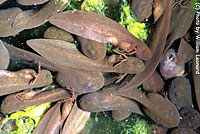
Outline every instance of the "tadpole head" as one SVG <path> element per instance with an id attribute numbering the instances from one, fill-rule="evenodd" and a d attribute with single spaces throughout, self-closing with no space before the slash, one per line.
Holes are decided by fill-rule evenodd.
<path id="1" fill-rule="evenodd" d="M 177 57 L 175 52 L 174 49 L 169 49 L 168 51 L 163 57 L 161 61 L 160 68 L 161 75 L 166 79 L 171 78 L 177 76 L 179 76 L 184 73 L 184 65 L 179 65 L 175 64 L 177 63 Z"/>

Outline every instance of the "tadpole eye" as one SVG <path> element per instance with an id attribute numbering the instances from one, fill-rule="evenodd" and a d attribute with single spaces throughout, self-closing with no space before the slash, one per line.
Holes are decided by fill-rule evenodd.
<path id="1" fill-rule="evenodd" d="M 173 94 L 175 98 L 177 95 L 176 93 Z"/>
<path id="2" fill-rule="evenodd" d="M 175 112 L 174 110 L 170 110 L 169 112 L 172 116 L 173 114 L 174 116 Z"/>
<path id="3" fill-rule="evenodd" d="M 92 54 L 89 50 L 88 54 L 91 56 Z"/>
<path id="4" fill-rule="evenodd" d="M 181 9 L 182 8 L 178 6 L 176 12 L 178 13 Z"/>
<path id="5" fill-rule="evenodd" d="M 171 54 L 169 54 L 168 57 L 169 60 L 173 62 L 175 61 L 175 55 Z"/>
<path id="6" fill-rule="evenodd" d="M 87 99 L 86 98 L 85 103 L 89 103 L 89 100 Z"/>
<path id="7" fill-rule="evenodd" d="M 91 86 L 87 85 L 85 88 L 89 90 L 91 89 Z"/>

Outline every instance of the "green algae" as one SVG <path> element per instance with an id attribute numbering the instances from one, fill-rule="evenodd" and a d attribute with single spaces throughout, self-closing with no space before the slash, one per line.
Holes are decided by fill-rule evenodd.
<path id="1" fill-rule="evenodd" d="M 105 16 L 105 8 L 106 8 L 103 0 L 84 0 L 84 1 L 81 6 L 81 10 L 89 11 L 93 11 L 94 12 Z"/>
<path id="2" fill-rule="evenodd" d="M 3 121 L 0 127 L 1 128 L 0 133 L 5 134 L 32 134 L 33 130 L 35 129 L 39 122 L 42 117 L 50 107 L 51 105 L 50 103 L 47 103 L 43 104 L 35 106 L 31 106 L 23 110 L 15 112 L 7 116 Z M 2 130 L 2 128 L 7 121 L 9 120 L 12 119 L 16 121 L 16 123 L 17 129 L 13 131 L 6 130 Z"/>
<path id="3" fill-rule="evenodd" d="M 133 114 L 128 118 L 121 121 L 117 121 L 113 119 L 112 120 L 111 113 L 109 112 L 102 112 L 98 113 L 92 113 L 92 114 L 85 127 L 81 132 L 80 134 L 92 134 L 90 133 L 100 134 L 104 133 L 105 134 L 148 134 L 152 133 L 153 130 L 154 132 L 155 127 L 151 122 L 147 120 L 143 117 L 137 114 Z"/>
<path id="4" fill-rule="evenodd" d="M 118 22 L 123 26 L 131 33 L 135 36 L 143 41 L 145 41 L 147 39 L 148 35 L 148 29 L 146 28 L 146 24 L 144 23 L 139 22 L 136 18 L 131 9 L 129 4 L 128 4 L 127 0 L 122 0 L 120 8 L 120 14 L 121 12 L 120 19 L 122 19 Z"/>

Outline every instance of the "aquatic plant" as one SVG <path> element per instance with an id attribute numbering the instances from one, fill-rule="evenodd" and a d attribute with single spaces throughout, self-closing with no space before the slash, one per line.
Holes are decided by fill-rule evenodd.
<path id="1" fill-rule="evenodd" d="M 36 127 L 46 111 L 50 108 L 51 104 L 52 103 L 46 103 L 36 106 L 31 106 L 21 111 L 18 111 L 11 114 L 12 115 L 7 115 L 7 116 L 3 121 L 0 127 L 1 128 L 0 132 L 2 133 L 11 134 L 32 134 L 33 131 Z M 2 129 L 4 126 L 10 119 L 15 120 L 16 125 L 17 129 L 15 131 L 3 130 Z"/>
<path id="2" fill-rule="evenodd" d="M 116 134 L 149 134 L 154 130 L 155 126 L 150 124 L 146 119 L 141 116 L 137 114 L 133 114 L 128 118 L 121 121 L 117 121 L 112 119 L 109 112 L 101 113 L 103 112 L 99 113 L 97 117 L 95 113 L 92 114 L 90 119 L 88 121 L 83 131 L 83 132 L 90 133 L 94 133 L 99 134 L 103 133 Z"/>
<path id="3" fill-rule="evenodd" d="M 120 121 L 120 126 L 122 129 L 121 134 L 149 134 L 148 131 L 148 124 L 146 120 L 141 116 L 136 114 L 134 114 L 134 116 L 129 117 L 131 118 L 126 119 L 121 122 Z"/>
<path id="4" fill-rule="evenodd" d="M 118 22 L 123 26 L 131 33 L 138 38 L 144 41 L 145 40 L 147 39 L 148 35 L 148 29 L 146 27 L 145 23 L 143 23 L 139 22 L 135 16 L 130 8 L 130 6 L 127 1 L 128 0 L 122 0 L 121 4 L 120 5 L 120 15 L 121 13 L 120 18 L 121 20 Z"/>
<path id="5" fill-rule="evenodd" d="M 81 6 L 81 9 L 87 11 L 93 11 L 94 12 L 105 16 L 105 8 L 106 8 L 103 0 L 84 0 L 84 1 Z"/>
<path id="6" fill-rule="evenodd" d="M 66 10 L 73 10 L 74 11 L 81 10 L 81 5 L 83 2 L 83 0 L 71 0 L 71 1 L 65 9 Z"/>

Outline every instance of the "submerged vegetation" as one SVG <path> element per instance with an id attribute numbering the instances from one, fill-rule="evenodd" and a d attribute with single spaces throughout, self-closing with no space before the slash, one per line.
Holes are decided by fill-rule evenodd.
<path id="1" fill-rule="evenodd" d="M 149 121 L 139 115 L 134 113 L 128 118 L 121 121 L 117 121 L 111 118 L 111 116 L 110 112 L 106 112 L 102 113 L 98 113 L 98 115 L 95 113 L 92 114 L 85 127 L 82 132 L 84 133 L 91 134 L 91 133 L 100 134 L 104 133 L 107 134 L 152 134 L 153 130 L 154 132 L 155 126 L 150 123 L 148 123 Z"/>
<path id="2" fill-rule="evenodd" d="M 134 15 L 130 7 L 130 4 L 126 1 L 128 0 L 122 0 L 121 4 L 120 5 L 120 19 L 121 19 L 119 23 L 123 26 L 131 33 L 138 38 L 144 41 L 147 39 L 148 35 L 148 30 L 145 24 L 146 23 L 144 23 L 137 21 L 137 19 Z"/>
<path id="3" fill-rule="evenodd" d="M 45 103 L 47 104 L 43 104 L 36 106 L 31 106 L 21 111 L 18 111 L 6 116 L 6 117 L 1 124 L 0 129 L 0 133 L 5 134 L 32 134 L 34 129 L 36 128 L 40 120 L 46 112 L 50 107 L 52 105 L 49 103 Z M 14 127 L 14 131 L 13 129 L 12 127 Z M 11 121 L 12 119 L 12 123 Z M 12 124 L 14 125 L 11 125 Z"/>
<path id="4" fill-rule="evenodd" d="M 84 1 L 81 6 L 81 10 L 89 11 L 93 11 L 94 12 L 105 16 L 105 8 L 106 8 L 103 0 L 84 0 Z"/>

